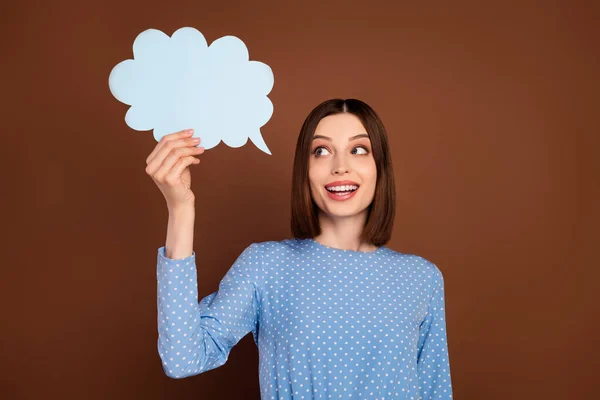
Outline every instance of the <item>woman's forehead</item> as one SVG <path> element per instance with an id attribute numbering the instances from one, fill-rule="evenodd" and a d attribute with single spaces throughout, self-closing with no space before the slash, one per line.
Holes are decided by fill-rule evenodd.
<path id="1" fill-rule="evenodd" d="M 366 130 L 359 119 L 352 114 L 346 113 L 339 114 L 328 116 L 322 119 L 315 130 L 314 136 L 321 136 L 325 138 L 329 138 L 335 141 L 342 139 L 349 139 L 361 134 L 367 134 Z"/>

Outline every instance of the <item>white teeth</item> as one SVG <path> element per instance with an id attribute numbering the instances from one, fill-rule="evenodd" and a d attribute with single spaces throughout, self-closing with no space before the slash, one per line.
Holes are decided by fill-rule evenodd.
<path id="1" fill-rule="evenodd" d="M 340 192 L 344 192 L 353 191 L 358 189 L 358 186 L 356 185 L 346 185 L 342 186 L 335 186 L 326 188 L 328 191 L 333 192 L 335 191 Z"/>

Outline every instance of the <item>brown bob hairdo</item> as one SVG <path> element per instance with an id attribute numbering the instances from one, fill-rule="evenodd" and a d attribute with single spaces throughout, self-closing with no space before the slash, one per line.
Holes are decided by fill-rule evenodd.
<path id="1" fill-rule="evenodd" d="M 367 219 L 360 240 L 378 247 L 384 245 L 390 240 L 395 214 L 395 184 L 391 157 L 386 130 L 380 118 L 370 106 L 358 99 L 332 99 L 323 102 L 313 109 L 305 120 L 300 131 L 296 147 L 293 168 L 291 202 L 291 226 L 293 237 L 300 239 L 313 238 L 321 233 L 318 218 L 318 207 L 313 200 L 310 192 L 309 177 L 309 160 L 312 143 L 312 138 L 320 120 L 328 116 L 343 113 L 350 113 L 358 117 L 368 133 L 377 170 L 377 181 L 373 201 L 369 206 Z"/>

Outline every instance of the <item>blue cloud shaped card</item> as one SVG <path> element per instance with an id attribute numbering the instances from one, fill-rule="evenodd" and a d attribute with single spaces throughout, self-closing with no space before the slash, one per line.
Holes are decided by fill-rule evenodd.
<path id="1" fill-rule="evenodd" d="M 140 131 L 152 130 L 157 143 L 166 134 L 186 129 L 194 129 L 194 137 L 200 137 L 202 146 L 207 150 L 216 146 L 222 141 L 230 147 L 236 148 L 245 145 L 249 139 L 263 152 L 271 154 L 261 134 L 260 128 L 266 124 L 273 114 L 273 105 L 267 96 L 273 88 L 274 78 L 271 68 L 263 62 L 249 61 L 249 51 L 243 41 L 234 36 L 224 36 L 208 45 L 203 35 L 196 28 L 184 27 L 179 29 L 170 37 L 160 30 L 148 29 L 137 36 L 133 44 L 133 58 L 122 61 L 113 68 L 109 77 L 109 88 L 114 97 L 121 102 L 131 106 L 125 116 L 126 124 L 133 129 Z"/>

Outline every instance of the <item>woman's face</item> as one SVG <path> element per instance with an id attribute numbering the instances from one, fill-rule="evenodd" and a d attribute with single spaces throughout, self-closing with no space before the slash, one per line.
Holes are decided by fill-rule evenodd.
<path id="1" fill-rule="evenodd" d="M 356 115 L 348 113 L 341 113 L 324 117 L 319 123 L 315 131 L 313 138 L 309 160 L 309 178 L 311 193 L 313 199 L 321 211 L 332 217 L 346 217 L 364 213 L 373 200 L 377 178 L 376 164 L 372 154 L 371 143 L 366 130 Z"/>

